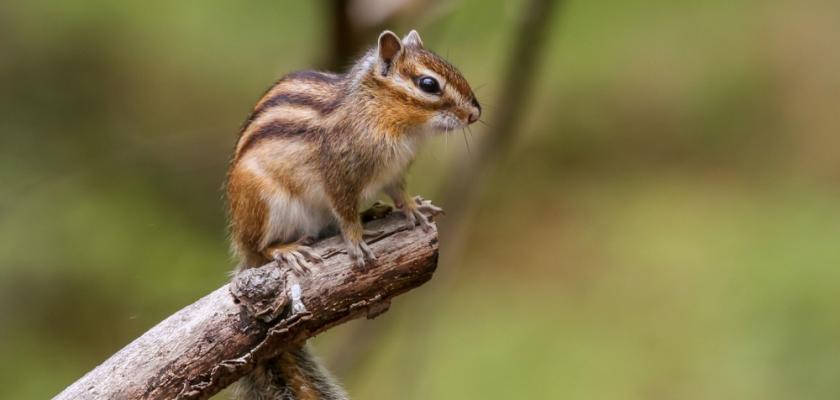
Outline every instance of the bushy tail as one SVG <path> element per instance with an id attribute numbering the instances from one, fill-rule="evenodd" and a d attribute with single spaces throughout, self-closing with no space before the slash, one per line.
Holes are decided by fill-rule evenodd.
<path id="1" fill-rule="evenodd" d="M 242 378 L 234 387 L 234 398 L 238 400 L 349 400 L 348 396 L 332 376 L 311 353 L 307 345 L 282 353 L 258 366 L 249 375 Z"/>

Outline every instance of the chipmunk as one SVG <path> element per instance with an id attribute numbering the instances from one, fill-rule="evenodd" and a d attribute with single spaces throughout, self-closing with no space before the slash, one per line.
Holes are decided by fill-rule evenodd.
<path id="1" fill-rule="evenodd" d="M 229 207 L 232 248 L 240 260 L 237 271 L 275 261 L 298 275 L 307 274 L 321 259 L 308 245 L 330 230 L 339 229 L 349 255 L 357 268 L 370 268 L 377 259 L 366 243 L 359 215 L 360 203 L 384 191 L 405 216 L 407 226 L 427 228 L 430 222 L 422 212 L 433 205 L 415 201 L 406 194 L 404 175 L 423 141 L 435 132 L 447 132 L 476 122 L 481 114 L 481 108 L 470 86 L 458 70 L 444 59 L 425 49 L 418 33 L 413 30 L 402 39 L 390 31 L 383 31 L 376 44 L 344 74 L 309 71 L 292 73 L 278 80 L 258 102 L 243 126 L 229 170 L 226 188 Z M 253 373 L 240 381 L 239 392 L 245 399 L 346 399 L 347 395 L 319 365 L 304 346 L 282 354 L 258 367 Z"/>

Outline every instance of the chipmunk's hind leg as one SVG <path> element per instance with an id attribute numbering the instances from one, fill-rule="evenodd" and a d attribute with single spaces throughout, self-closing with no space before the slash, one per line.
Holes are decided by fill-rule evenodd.
<path id="1" fill-rule="evenodd" d="M 271 245 L 262 252 L 266 258 L 277 261 L 282 266 L 288 266 L 296 275 L 300 276 L 310 274 L 313 264 L 321 263 L 323 260 L 317 252 L 307 245 L 314 243 L 314 238 L 306 237 L 295 242 L 289 243 L 279 243 Z"/>

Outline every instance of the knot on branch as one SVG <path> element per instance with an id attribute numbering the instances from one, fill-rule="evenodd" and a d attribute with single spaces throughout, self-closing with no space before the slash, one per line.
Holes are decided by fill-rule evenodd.
<path id="1" fill-rule="evenodd" d="M 285 292 L 289 278 L 287 269 L 276 268 L 275 262 L 263 267 L 247 269 L 239 272 L 233 279 L 230 286 L 230 291 L 236 302 L 246 309 L 249 315 L 268 323 L 278 318 L 284 311 L 290 300 L 287 296 L 277 295 Z"/>

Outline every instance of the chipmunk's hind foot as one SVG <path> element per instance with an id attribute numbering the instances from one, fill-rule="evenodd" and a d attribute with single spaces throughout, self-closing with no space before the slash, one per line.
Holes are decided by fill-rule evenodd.
<path id="1" fill-rule="evenodd" d="M 266 249 L 264 253 L 270 259 L 278 262 L 279 266 L 288 266 L 297 276 L 304 276 L 310 274 L 314 265 L 322 263 L 323 259 L 318 255 L 316 251 L 310 247 L 301 243 L 312 243 L 311 239 L 305 239 L 294 243 L 273 245 Z"/>

